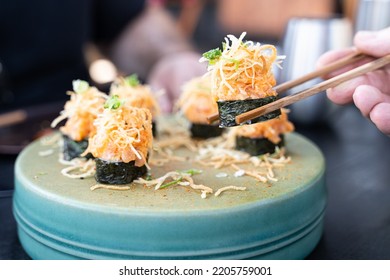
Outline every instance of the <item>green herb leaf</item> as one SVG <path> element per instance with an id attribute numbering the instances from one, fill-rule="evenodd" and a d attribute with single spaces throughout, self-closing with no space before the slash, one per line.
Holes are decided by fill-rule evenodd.
<path id="1" fill-rule="evenodd" d="M 184 174 L 192 176 L 198 174 L 199 174 L 203 172 L 202 170 L 194 169 L 188 169 L 190 170 L 178 171 L 178 172 L 184 175 Z M 181 175 L 179 178 L 170 182 L 166 183 L 162 185 L 161 185 L 159 189 L 165 188 L 170 186 L 175 185 L 179 183 L 183 180 L 183 177 Z"/>
<path id="2" fill-rule="evenodd" d="M 200 174 L 204 171 L 197 169 L 188 169 L 190 170 L 179 171 L 179 173 L 186 174 L 190 175 L 191 176 L 198 174 Z"/>
<path id="3" fill-rule="evenodd" d="M 235 64 L 235 66 L 236 70 L 237 70 L 240 63 L 239 60 L 230 58 L 226 58 L 226 60 L 230 62 Z"/>
<path id="4" fill-rule="evenodd" d="M 135 87 L 139 85 L 140 83 L 139 79 L 137 74 L 133 74 L 129 76 L 124 79 L 126 85 L 133 87 Z"/>
<path id="5" fill-rule="evenodd" d="M 88 90 L 89 86 L 88 82 L 81 80 L 75 80 L 72 82 L 73 90 L 73 91 L 79 94 L 80 94 Z"/>
<path id="6" fill-rule="evenodd" d="M 165 184 L 161 185 L 159 189 L 165 188 L 170 186 L 178 184 L 182 179 L 184 178 L 180 177 L 177 179 L 172 181 Z"/>
<path id="7" fill-rule="evenodd" d="M 213 49 L 207 52 L 203 53 L 203 57 L 207 59 L 208 60 L 210 65 L 212 65 L 216 63 L 218 61 L 222 54 L 222 51 L 218 48 L 214 49 Z"/>
<path id="8" fill-rule="evenodd" d="M 104 107 L 106 109 L 115 110 L 119 108 L 122 104 L 123 103 L 119 98 L 117 95 L 115 95 L 111 97 L 105 102 Z"/>

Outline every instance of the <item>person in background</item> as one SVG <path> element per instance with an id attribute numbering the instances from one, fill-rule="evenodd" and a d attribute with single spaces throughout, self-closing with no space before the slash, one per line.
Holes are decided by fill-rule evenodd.
<path id="1" fill-rule="evenodd" d="M 66 91 L 71 90 L 72 80 L 79 79 L 90 80 L 85 55 L 85 45 L 92 43 L 98 47 L 100 52 L 112 61 L 122 75 L 137 73 L 141 79 L 156 87 L 166 87 L 166 94 L 160 98 L 164 111 L 169 111 L 172 103 L 171 97 L 178 95 L 179 86 L 189 79 L 205 72 L 205 66 L 198 62 L 200 55 L 183 35 L 172 17 L 157 1 L 97 0 L 73 0 L 61 1 L 43 0 L 38 2 L 21 0 L 10 1 L 0 0 L 0 112 L 6 111 L 27 106 L 66 100 Z"/>
<path id="2" fill-rule="evenodd" d="M 387 65 L 386 67 L 366 74 L 343 83 L 327 91 L 327 95 L 330 100 L 337 104 L 343 105 L 353 102 L 363 115 L 372 121 L 380 131 L 389 136 L 390 134 L 390 65 Z M 377 31 L 363 31 L 357 32 L 354 38 L 354 47 L 352 48 L 330 51 L 321 56 L 318 61 L 317 66 L 322 67 L 330 63 L 348 55 L 357 50 L 375 57 L 379 57 L 390 54 L 390 27 Z M 328 76 L 332 77 L 354 68 L 359 65 L 355 64 L 334 72 Z"/>
<path id="3" fill-rule="evenodd" d="M 277 42 L 282 40 L 288 21 L 292 18 L 299 17 L 322 18 L 331 16 L 340 9 L 340 5 L 339 1 L 331 0 L 318 0 L 314 1 L 308 0 L 296 0 L 292 1 L 286 0 L 242 0 L 238 1 L 234 0 L 220 0 L 217 15 L 219 21 L 224 28 L 231 31 L 239 34 L 244 30 L 248 32 L 248 35 L 252 35 L 264 39 L 262 40 Z"/>

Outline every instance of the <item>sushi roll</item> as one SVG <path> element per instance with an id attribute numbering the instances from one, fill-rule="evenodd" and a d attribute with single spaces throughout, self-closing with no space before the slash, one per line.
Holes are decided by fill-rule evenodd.
<path id="1" fill-rule="evenodd" d="M 206 138 L 221 136 L 223 129 L 216 125 L 210 125 L 207 120 L 207 116 L 218 112 L 218 106 L 211 94 L 211 80 L 209 76 L 201 76 L 193 79 L 184 84 L 181 96 L 176 104 L 176 108 L 181 112 L 190 123 L 190 130 L 193 138 L 208 139 Z"/>
<path id="2" fill-rule="evenodd" d="M 155 94 L 154 94 L 149 86 L 141 84 L 136 73 L 126 77 L 118 77 L 111 86 L 110 91 L 110 96 L 118 96 L 122 100 L 128 105 L 139 108 L 148 108 L 152 115 L 152 126 L 153 136 L 157 136 L 157 132 L 156 119 L 160 112 L 159 106 L 155 98 Z"/>
<path id="3" fill-rule="evenodd" d="M 276 83 L 272 70 L 274 65 L 279 66 L 283 57 L 278 55 L 275 46 L 271 45 L 263 45 L 249 41 L 242 41 L 246 33 L 244 31 L 238 39 L 232 35 L 227 35 L 222 51 L 218 48 L 204 53 L 200 61 L 208 61 L 208 75 L 210 75 L 212 80 L 212 91 L 214 98 L 218 105 L 219 121 L 221 127 L 229 127 L 238 125 L 235 120 L 236 116 L 274 101 L 277 99 L 277 93 L 273 88 Z M 280 110 L 276 110 L 270 113 L 252 120 L 247 124 L 263 121 L 274 118 L 280 115 Z"/>
<path id="4" fill-rule="evenodd" d="M 96 132 L 93 123 L 99 113 L 100 114 L 103 110 L 103 106 L 107 98 L 107 94 L 100 92 L 97 88 L 89 86 L 86 81 L 76 80 L 73 83 L 73 90 L 66 93 L 70 95 L 70 100 L 65 103 L 64 110 L 60 112 L 60 116 L 53 121 L 51 125 L 54 128 L 62 121 L 66 119 L 66 123 L 59 129 L 62 134 L 63 140 L 63 159 L 69 161 L 79 156 L 84 152 L 88 145 L 88 138 Z M 86 157 L 91 157 L 91 155 L 87 155 Z"/>
<path id="5" fill-rule="evenodd" d="M 271 154 L 275 152 L 276 147 L 280 148 L 284 146 L 284 136 L 285 134 L 294 130 L 294 126 L 288 119 L 287 114 L 287 110 L 283 109 L 282 108 L 280 116 L 274 119 L 250 125 L 241 126 L 234 128 L 234 132 L 236 136 L 236 149 L 242 151 L 246 152 L 253 156 L 256 156 L 269 153 Z"/>
<path id="6" fill-rule="evenodd" d="M 104 111 L 95 119 L 96 132 L 89 140 L 88 148 L 84 153 L 90 153 L 94 156 L 96 163 L 96 169 L 95 178 L 97 182 L 104 184 L 127 184 L 146 173 L 148 168 L 147 161 L 148 152 L 152 144 L 152 117 L 150 111 L 145 108 L 139 108 L 130 106 L 122 101 L 116 96 L 111 96 L 104 105 Z"/>

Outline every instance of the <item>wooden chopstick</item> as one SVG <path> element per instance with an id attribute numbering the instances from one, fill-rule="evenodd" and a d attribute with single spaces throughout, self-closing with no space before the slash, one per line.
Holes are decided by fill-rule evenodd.
<path id="1" fill-rule="evenodd" d="M 315 78 L 328 74 L 334 71 L 352 63 L 367 57 L 368 56 L 364 54 L 359 52 L 355 52 L 351 54 L 324 67 L 302 76 L 298 78 L 281 84 L 274 87 L 274 90 L 279 94 L 284 92 L 298 85 L 308 81 Z M 207 119 L 210 124 L 218 120 L 219 116 L 218 113 L 208 116 Z"/>
<path id="2" fill-rule="evenodd" d="M 390 54 L 387 55 L 367 63 L 349 71 L 344 73 L 322 82 L 308 89 L 302 91 L 293 95 L 284 97 L 274 102 L 270 103 L 266 105 L 236 116 L 236 122 L 239 124 L 281 108 L 292 104 L 296 102 L 306 98 L 312 96 L 329 88 L 334 87 L 342 83 L 351 79 L 359 76 L 366 73 L 380 68 L 390 63 Z"/>
<path id="3" fill-rule="evenodd" d="M 275 85 L 274 89 L 278 94 L 282 93 L 296 86 L 313 79 L 330 73 L 345 66 L 349 65 L 364 58 L 369 56 L 359 52 L 355 52 L 347 56 L 334 62 L 314 71 L 306 74 L 298 78 L 284 83 L 276 86 Z"/>

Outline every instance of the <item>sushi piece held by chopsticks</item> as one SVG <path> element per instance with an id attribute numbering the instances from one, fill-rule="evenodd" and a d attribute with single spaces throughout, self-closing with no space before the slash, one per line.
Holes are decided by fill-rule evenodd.
<path id="1" fill-rule="evenodd" d="M 208 73 L 211 77 L 212 83 L 212 93 L 214 98 L 218 105 L 219 119 L 219 123 L 220 127 L 229 127 L 238 125 L 235 120 L 235 117 L 240 114 L 277 100 L 277 93 L 273 88 L 276 83 L 273 71 L 273 65 L 279 66 L 284 57 L 278 56 L 275 46 L 271 45 L 264 45 L 250 41 L 242 41 L 246 34 L 244 31 L 238 39 L 232 35 L 227 35 L 221 51 L 219 48 L 204 53 L 200 61 L 208 61 Z M 250 123 L 253 123 L 273 118 L 281 114 L 279 109 L 260 118 L 252 119 Z"/>

